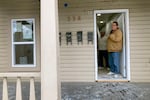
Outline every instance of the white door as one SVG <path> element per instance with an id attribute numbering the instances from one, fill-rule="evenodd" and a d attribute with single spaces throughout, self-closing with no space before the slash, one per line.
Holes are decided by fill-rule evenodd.
<path id="1" fill-rule="evenodd" d="M 126 57 L 125 59 L 126 55 L 126 50 L 125 49 L 126 43 L 125 45 L 126 41 L 125 34 L 126 34 L 125 27 L 125 15 L 123 12 L 120 17 L 119 17 L 117 21 L 118 21 L 120 26 L 119 27 L 123 33 L 123 48 L 121 53 L 120 56 L 121 60 L 120 58 L 120 70 L 123 77 L 125 78 L 127 75 L 126 70 L 127 72 L 126 67 Z"/>

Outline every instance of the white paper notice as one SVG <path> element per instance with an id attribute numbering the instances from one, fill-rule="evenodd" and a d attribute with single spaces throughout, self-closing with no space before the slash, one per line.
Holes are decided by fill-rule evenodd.
<path id="1" fill-rule="evenodd" d="M 22 32 L 22 23 L 21 22 L 17 22 L 16 25 L 17 32 Z"/>
<path id="2" fill-rule="evenodd" d="M 23 25 L 23 39 L 32 39 L 32 26 L 30 25 Z"/>
<path id="3" fill-rule="evenodd" d="M 19 63 L 22 64 L 27 64 L 27 57 L 25 56 L 23 57 L 19 57 Z"/>

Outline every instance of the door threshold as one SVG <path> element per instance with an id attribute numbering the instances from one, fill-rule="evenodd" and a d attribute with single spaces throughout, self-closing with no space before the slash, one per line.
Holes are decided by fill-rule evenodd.
<path id="1" fill-rule="evenodd" d="M 127 79 L 99 79 L 97 80 L 95 81 L 97 82 L 131 82 Z"/>

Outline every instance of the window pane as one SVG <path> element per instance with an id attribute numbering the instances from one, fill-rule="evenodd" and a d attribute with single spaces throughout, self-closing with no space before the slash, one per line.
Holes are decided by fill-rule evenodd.
<path id="1" fill-rule="evenodd" d="M 34 23 L 33 25 L 33 20 L 14 20 L 12 26 L 13 24 L 12 28 L 14 29 L 12 29 L 14 37 L 14 42 L 22 42 L 33 41 L 33 37 L 34 33 L 33 35 L 34 29 L 34 25 L 33 27 Z"/>
<path id="2" fill-rule="evenodd" d="M 34 55 L 33 44 L 29 44 L 25 45 L 15 45 L 15 64 L 26 64 L 24 65 L 29 64 L 34 64 L 34 60 L 32 59 L 34 59 Z"/>

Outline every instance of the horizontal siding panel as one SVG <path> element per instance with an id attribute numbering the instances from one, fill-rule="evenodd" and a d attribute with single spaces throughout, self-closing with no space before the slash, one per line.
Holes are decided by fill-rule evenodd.
<path id="1" fill-rule="evenodd" d="M 81 49 L 79 48 L 85 49 L 89 48 L 87 49 L 92 50 L 94 46 L 94 45 L 90 43 L 88 44 L 84 45 L 86 44 L 82 45 L 70 45 L 62 44 L 64 45 L 60 46 L 60 50 L 67 49 L 69 48 L 73 50 L 76 49 Z"/>
<path id="2" fill-rule="evenodd" d="M 33 12 L 33 11 L 28 11 L 28 12 L 25 12 L 25 11 L 24 12 L 14 12 L 14 13 L 10 13 L 11 14 L 10 16 L 12 15 L 13 18 L 13 15 L 16 15 L 16 16 L 27 16 L 28 15 L 28 16 L 35 15 L 35 14 L 38 14 L 36 12 Z M 14 14 L 12 15 L 12 14 Z M 22 18 L 23 18 L 23 17 Z"/>
<path id="3" fill-rule="evenodd" d="M 141 29 L 130 29 L 130 35 L 132 33 L 133 34 L 137 34 L 142 33 L 140 34 L 145 33 L 149 33 L 149 31 L 150 29 L 143 29 L 145 30 Z"/>
<path id="4" fill-rule="evenodd" d="M 71 79 L 77 80 L 75 79 L 82 80 L 87 80 L 91 79 L 89 80 L 94 79 L 94 76 L 96 75 L 92 74 L 91 73 L 89 77 L 86 76 L 90 74 L 84 74 L 85 75 L 81 74 L 75 74 L 76 77 L 74 77 L 74 75 L 69 74 L 67 75 L 61 75 L 61 78 L 66 79 L 73 80 Z"/>
<path id="5" fill-rule="evenodd" d="M 81 75 L 76 77 L 67 75 L 68 76 L 61 76 L 62 81 L 70 81 L 68 82 L 73 81 L 81 81 L 79 82 L 84 81 L 88 82 L 86 81 L 90 80 L 88 81 L 94 80 L 94 75 L 87 77 L 89 78 L 85 77 L 81 76 Z"/>
<path id="6" fill-rule="evenodd" d="M 0 42 L 0 47 L 4 46 L 4 47 L 8 45 L 10 43 L 6 42 Z"/>
<path id="7" fill-rule="evenodd" d="M 150 77 L 143 77 L 143 76 L 150 76 L 150 73 L 149 72 L 141 72 L 141 71 L 135 73 L 132 73 L 133 76 L 137 76 L 137 77 L 133 77 L 137 79 L 140 78 L 140 79 L 149 79 L 150 80 Z M 143 75 L 142 77 L 141 75 Z M 137 73 L 139 73 L 137 74 Z M 139 77 L 137 78 L 137 77 Z"/>
<path id="8" fill-rule="evenodd" d="M 7 60 L 3 60 L 3 62 L 0 62 L 0 65 L 8 65 L 8 61 Z"/>
<path id="9" fill-rule="evenodd" d="M 143 72 L 149 74 L 150 74 L 149 71 L 150 71 L 150 67 L 140 66 L 145 68 L 142 69 L 142 71 L 140 67 L 136 67 L 134 70 L 134 71 L 142 73 Z M 136 73 L 135 72 L 135 74 L 136 74 Z"/>
<path id="10" fill-rule="evenodd" d="M 85 52 L 83 51 L 79 51 L 79 52 L 61 52 L 60 55 L 62 56 L 69 57 L 70 58 L 71 56 L 71 58 L 77 56 L 79 58 L 81 58 L 82 55 L 84 58 L 88 57 L 88 56 L 93 56 L 94 52 L 93 54 L 94 50 L 93 52 L 89 51 Z M 84 52 L 84 53 L 81 54 L 80 52 Z M 87 53 L 90 52 L 92 53 Z M 64 58 L 65 57 L 63 57 L 63 58 Z M 93 57 L 90 57 L 91 58 Z"/>
<path id="11" fill-rule="evenodd" d="M 134 83 L 135 82 L 150 82 L 150 78 L 146 77 L 143 77 L 139 75 L 138 76 L 134 74 L 131 75 L 133 76 L 137 76 L 135 77 L 131 77 Z M 142 72 L 142 74 L 143 74 L 143 73 Z M 147 75 L 146 74 L 146 76 L 147 76 Z"/>
<path id="12" fill-rule="evenodd" d="M 62 25 L 60 26 L 63 26 L 62 23 L 67 24 L 77 24 L 78 23 L 83 24 L 81 23 L 85 24 L 90 22 L 94 23 L 93 20 L 88 20 L 89 17 L 90 19 L 95 17 L 91 15 L 87 16 L 88 12 L 83 13 L 83 12 L 84 11 L 80 10 L 76 12 L 72 12 L 72 10 L 69 11 L 65 11 L 62 13 L 60 13 L 61 18 L 60 16 L 60 22 L 58 22 Z M 80 14 L 80 20 L 76 20 L 74 21 L 73 19 L 74 17 L 77 18 Z M 67 19 L 70 18 L 70 20 Z"/>
<path id="13" fill-rule="evenodd" d="M 134 46 L 129 49 L 132 50 L 134 51 L 135 50 L 141 50 L 139 51 L 144 50 L 150 50 L 150 46 L 144 46 L 146 45 L 142 46 L 138 47 L 140 46 Z"/>
<path id="14" fill-rule="evenodd" d="M 8 50 L 0 49 L 0 53 L 6 53 L 7 55 Z"/>
<path id="15" fill-rule="evenodd" d="M 0 58 L 0 63 L 4 61 L 8 62 L 9 58 L 8 60 L 8 57 L 4 57 L 6 58 Z M 6 56 L 8 56 L 7 54 Z"/>
<path id="16" fill-rule="evenodd" d="M 94 76 L 92 77 L 87 77 L 89 78 L 85 77 L 79 77 L 81 78 L 77 77 L 72 77 L 64 76 L 66 77 L 61 77 L 61 81 L 64 82 L 93 82 L 94 78 Z M 69 79 L 69 80 L 68 81 L 68 79 Z"/>
<path id="17" fill-rule="evenodd" d="M 149 55 L 145 54 L 146 55 L 141 54 L 140 56 L 139 54 L 137 55 L 131 56 L 131 59 L 138 58 L 142 59 L 145 58 L 150 58 L 150 53 Z"/>
<path id="18" fill-rule="evenodd" d="M 92 23 L 94 22 L 86 20 L 85 21 L 79 22 L 78 21 L 75 23 L 71 23 L 71 20 L 70 23 L 64 23 L 69 25 L 66 25 L 65 26 L 63 25 L 58 26 L 61 28 L 75 28 L 76 29 L 77 28 L 82 28 L 80 29 L 87 27 L 92 27 L 93 29 L 93 24 L 91 25 L 87 25 Z M 75 27 L 70 27 L 73 26 Z M 81 17 L 82 17 L 82 16 L 81 15 Z M 81 18 L 81 20 L 82 20 L 82 19 Z M 67 20 L 67 22 L 68 22 L 68 21 Z M 63 23 L 63 22 L 62 21 L 62 23 Z M 89 24 L 87 24 L 87 23 L 88 23 Z M 80 26 L 81 26 L 82 27 L 80 27 Z M 68 29 L 68 30 L 69 30 L 70 29 Z"/>
<path id="19" fill-rule="evenodd" d="M 150 43 L 148 42 L 139 42 L 135 41 L 137 42 L 130 42 L 131 47 L 134 46 L 150 46 Z"/>
<path id="20" fill-rule="evenodd" d="M 137 79 L 134 78 L 130 80 L 134 80 L 131 82 L 150 82 L 150 80 L 148 79 Z"/>
<path id="21" fill-rule="evenodd" d="M 59 50 L 63 53 L 66 53 L 64 52 L 68 53 L 72 53 L 77 52 L 75 53 L 80 53 L 81 51 L 86 53 L 94 51 L 93 49 L 89 50 L 91 49 L 88 50 L 88 48 L 84 48 L 76 49 L 65 48 L 64 50 Z"/>
<path id="22" fill-rule="evenodd" d="M 142 21 L 138 19 L 136 22 L 134 19 L 130 22 L 130 25 L 149 25 L 150 23 L 150 21 L 144 21 L 146 20 Z M 145 16 L 147 16 L 146 14 Z M 150 16 L 149 14 L 148 16 Z M 142 15 L 142 14 L 141 13 L 141 15 Z M 130 18 L 130 20 L 131 20 L 131 19 Z M 133 20 L 134 20 L 134 21 L 133 22 Z"/>
<path id="23" fill-rule="evenodd" d="M 145 32 L 141 34 L 130 34 L 130 36 L 132 39 L 133 41 L 133 38 L 143 38 L 141 39 L 145 38 L 143 39 L 148 38 L 150 37 L 150 34 Z"/>
<path id="24" fill-rule="evenodd" d="M 149 55 L 150 54 L 149 50 L 142 50 L 142 52 L 139 50 L 135 51 L 131 51 L 131 54 L 145 54 Z"/>
<path id="25" fill-rule="evenodd" d="M 0 38 L 8 38 L 9 35 L 7 34 L 0 34 Z"/>
<path id="26" fill-rule="evenodd" d="M 89 60 L 85 59 L 81 59 L 77 60 L 64 60 L 60 61 L 61 65 L 63 62 L 63 64 L 68 63 L 66 64 L 76 63 L 80 63 L 80 64 L 84 63 L 88 64 L 93 63 L 93 60 L 91 59 L 92 60 L 88 59 Z"/>
<path id="27" fill-rule="evenodd" d="M 150 38 L 148 37 L 145 37 L 141 38 L 133 38 L 129 41 L 133 42 L 135 41 L 138 42 L 149 42 L 150 44 Z"/>
<path id="28" fill-rule="evenodd" d="M 6 38 L 1 38 L 0 42 L 4 42 L 9 40 L 7 36 Z"/>
<path id="29" fill-rule="evenodd" d="M 141 48 L 139 47 L 133 47 L 129 50 L 134 50 L 132 51 L 137 50 L 141 50 L 139 51 L 144 50 L 150 50 L 150 48 L 148 47 L 141 46 Z"/>
<path id="30" fill-rule="evenodd" d="M 94 75 L 90 76 L 87 78 L 88 77 L 77 76 L 79 77 L 75 76 L 77 77 L 69 76 L 65 76 L 61 77 L 62 82 L 66 81 L 70 82 L 75 81 L 79 82 L 86 81 L 84 82 L 90 81 L 94 82 L 91 80 L 94 80 Z"/>
<path id="31" fill-rule="evenodd" d="M 130 29 L 143 29 L 141 30 L 145 29 L 149 29 L 149 26 L 147 25 L 136 25 L 134 26 L 130 26 Z M 146 20 L 150 20 L 150 16 L 149 19 Z M 144 19 L 146 18 L 141 18 Z"/>
<path id="32" fill-rule="evenodd" d="M 136 58 L 138 59 L 132 58 L 130 62 L 133 63 L 149 63 L 150 61 L 150 59 L 145 59 L 147 58 L 143 59 L 139 58 L 141 59 Z"/>
<path id="33" fill-rule="evenodd" d="M 79 71 L 78 72 L 74 71 L 74 72 L 66 72 L 64 73 L 62 71 L 61 76 L 73 76 L 72 79 L 74 76 L 79 77 L 79 78 L 83 76 L 88 76 L 89 74 L 90 76 L 94 76 L 95 74 L 93 74 L 93 72 L 90 71 L 90 72 L 79 72 Z M 92 72 L 90 73 L 90 72 Z"/>
<path id="34" fill-rule="evenodd" d="M 65 57 L 60 57 L 60 59 L 65 60 L 82 60 L 82 59 L 86 60 L 90 59 L 94 59 L 94 57 L 92 56 L 73 56 L 67 57 L 69 56 L 63 56 Z"/>
<path id="35" fill-rule="evenodd" d="M 149 76 L 150 74 L 148 73 L 141 73 L 139 72 L 140 75 L 136 74 L 131 74 L 133 77 L 131 78 L 135 78 L 133 79 L 138 80 L 139 83 L 141 79 L 142 80 L 145 80 L 145 82 L 150 82 L 150 78 L 148 77 L 143 77 L 139 75 Z M 137 77 L 134 77 L 135 75 Z"/>
<path id="36" fill-rule="evenodd" d="M 9 56 L 9 54 L 1 53 L 0 52 L 0 56 L 2 59 Z M 5 61 L 6 60 L 2 60 L 1 62 Z M 7 63 L 9 63 L 8 61 Z"/>
<path id="37" fill-rule="evenodd" d="M 73 71 L 72 68 L 64 68 L 60 70 L 63 72 L 72 72 L 76 71 L 77 72 L 81 72 L 81 73 L 86 71 L 87 72 L 91 72 L 91 70 L 95 71 L 94 70 L 93 68 L 82 68 L 78 69 L 80 68 L 75 68 Z"/>
<path id="38" fill-rule="evenodd" d="M 88 47 L 90 51 L 93 50 L 94 50 L 94 46 L 92 42 L 87 43 L 83 42 L 84 44 L 81 43 L 81 41 L 78 45 L 77 41 L 72 41 L 72 45 L 70 42 L 67 44 L 66 40 L 62 42 L 61 43 L 60 50 L 65 50 L 63 49 L 68 50 L 86 50 L 84 49 L 88 50 Z M 63 43 L 63 44 L 62 45 L 62 43 Z"/>
<path id="39" fill-rule="evenodd" d="M 9 29 L 8 28 L 7 29 L 8 25 L 3 26 L 5 25 L 1 25 L 0 29 L 3 33 L 3 31 L 6 32 L 4 31 Z"/>
<path id="40" fill-rule="evenodd" d="M 133 11 L 131 14 L 130 12 L 130 17 L 139 17 L 140 16 L 141 17 L 146 16 L 150 16 L 150 13 L 142 12 L 137 13 L 137 12 L 134 13 Z M 144 21 L 141 23 L 145 22 L 147 21 Z M 135 22 L 130 22 L 133 23 Z M 148 20 L 148 22 L 149 22 L 149 21 Z"/>
<path id="41" fill-rule="evenodd" d="M 75 63 L 70 64 L 66 63 L 64 64 L 59 65 L 63 68 L 67 68 L 74 67 L 72 68 L 77 67 L 75 68 L 80 67 L 78 68 L 82 67 L 81 68 L 87 67 L 88 69 L 90 66 L 90 69 L 92 65 L 94 69 L 94 63 L 87 64 L 85 63 L 80 63 L 82 64 L 78 63 L 73 64 Z"/>
<path id="42" fill-rule="evenodd" d="M 80 21 L 73 21 L 73 18 L 72 19 L 73 15 L 71 16 L 71 15 L 69 16 L 69 15 L 67 15 L 68 17 L 65 16 L 64 18 L 61 18 L 61 20 L 63 20 L 63 21 L 61 21 L 59 22 L 60 24 L 77 25 L 78 24 L 84 25 L 88 23 L 93 23 L 93 21 L 92 20 L 87 20 L 85 19 L 85 16 L 82 16 L 80 15 Z M 70 18 L 70 21 L 68 21 L 68 17 Z M 87 18 L 93 18 L 93 17 L 87 17 Z M 63 27 L 63 25 L 60 25 L 60 27 Z M 64 22 L 64 20 L 66 20 L 66 22 Z M 78 17 L 76 16 L 76 17 Z M 64 15 L 63 15 L 64 16 Z"/>
<path id="43" fill-rule="evenodd" d="M 73 64 L 68 64 L 68 66 L 61 64 L 61 66 L 59 67 L 63 68 L 59 70 L 62 71 L 66 72 L 64 71 L 66 70 L 70 70 L 75 71 L 71 69 L 75 69 L 75 70 L 80 72 L 82 71 L 86 72 L 84 71 L 89 70 L 87 72 L 91 71 L 95 69 L 94 64 L 93 65 L 91 64 L 88 65 L 86 64 L 87 65 L 81 64 L 78 66 L 77 66 Z M 91 67 L 92 66 L 94 67 Z"/>

